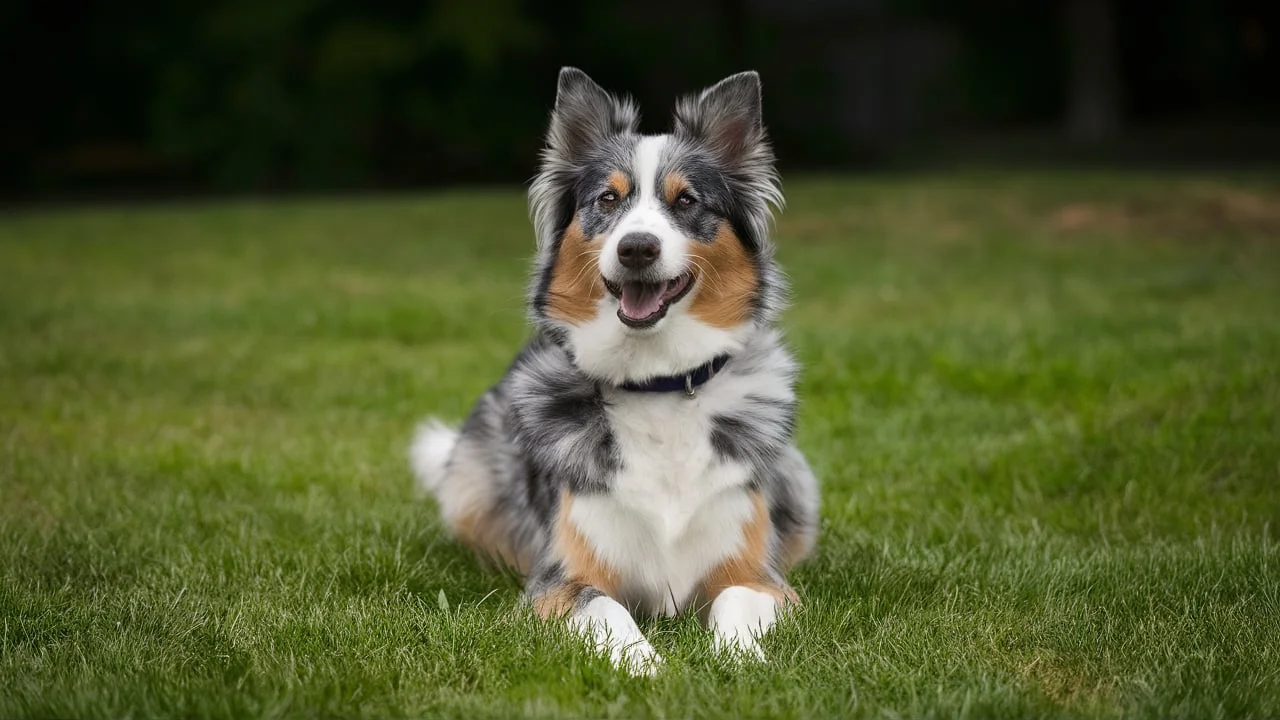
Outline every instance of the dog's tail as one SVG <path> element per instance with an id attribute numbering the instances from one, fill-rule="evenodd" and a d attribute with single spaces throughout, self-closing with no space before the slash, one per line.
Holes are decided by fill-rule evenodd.
<path id="1" fill-rule="evenodd" d="M 434 419 L 429 419 L 417 428 L 410 450 L 410 462 L 420 488 L 429 492 L 439 500 L 444 483 L 450 458 L 458 439 L 458 431 Z"/>

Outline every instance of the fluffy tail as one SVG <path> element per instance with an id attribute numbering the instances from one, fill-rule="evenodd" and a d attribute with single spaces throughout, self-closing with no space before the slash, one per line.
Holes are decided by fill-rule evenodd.
<path id="1" fill-rule="evenodd" d="M 439 498 L 446 474 L 446 468 L 458 438 L 458 432 L 437 420 L 431 419 L 419 426 L 415 433 L 410 452 L 411 465 L 420 487 Z"/>

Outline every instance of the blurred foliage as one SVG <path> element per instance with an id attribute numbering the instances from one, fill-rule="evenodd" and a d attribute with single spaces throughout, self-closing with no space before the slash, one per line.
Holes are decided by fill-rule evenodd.
<path id="1" fill-rule="evenodd" d="M 543 109 L 537 104 L 510 101 L 524 80 L 508 60 L 538 48 L 541 28 L 523 14 L 516 0 L 439 0 L 433 3 L 386 3 L 355 5 L 327 0 L 280 0 L 266 4 L 250 0 L 226 0 L 195 17 L 190 46 L 163 69 L 150 102 L 150 126 L 159 150 L 211 168 L 220 184 L 252 183 L 274 185 L 370 184 L 379 178 L 413 180 L 418 163 L 433 171 L 477 172 L 467 161 L 474 157 L 505 164 L 527 144 L 527 129 L 540 123 Z M 510 117 L 523 110 L 526 117 Z"/>
<path id="2" fill-rule="evenodd" d="M 0 114 L 0 191 L 27 193 L 134 186 L 153 190 L 383 187 L 427 183 L 527 179 L 553 97 L 556 70 L 563 64 L 578 64 L 611 88 L 630 91 L 646 109 L 648 130 L 663 127 L 673 98 L 747 66 L 765 73 L 767 119 L 783 157 L 793 166 L 846 167 L 878 157 L 910 134 L 1053 123 L 1063 111 L 1064 46 L 1057 4 L 991 0 L 858 0 L 789 4 L 780 0 L 653 1 L 637 7 L 572 0 L 271 0 L 217 0 L 188 4 L 151 0 L 46 0 L 0 4 L 0 80 L 6 89 L 7 111 Z M 1223 108 L 1275 119 L 1280 32 L 1276 3 L 1259 0 L 1171 0 L 1158 10 L 1117 2 L 1127 113 L 1158 121 Z M 864 137 L 850 131 L 865 110 L 875 126 Z"/>

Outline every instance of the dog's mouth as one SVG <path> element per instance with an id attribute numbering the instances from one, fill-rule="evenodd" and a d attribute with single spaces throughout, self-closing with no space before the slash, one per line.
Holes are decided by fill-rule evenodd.
<path id="1" fill-rule="evenodd" d="M 691 272 L 685 272 L 678 277 L 660 282 L 651 282 L 632 280 L 617 283 L 605 278 L 604 283 L 609 292 L 620 301 L 617 318 L 631 328 L 650 328 L 666 315 L 670 306 L 684 297 L 692 287 L 693 279 Z"/>

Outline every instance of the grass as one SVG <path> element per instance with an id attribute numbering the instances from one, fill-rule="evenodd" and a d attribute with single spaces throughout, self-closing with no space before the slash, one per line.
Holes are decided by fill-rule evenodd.
<path id="1" fill-rule="evenodd" d="M 414 496 L 404 454 L 412 425 L 428 412 L 457 419 L 506 366 L 525 333 L 521 303 L 531 238 L 519 192 L 25 211 L 0 220 L 0 717 L 723 717 L 756 716 L 1277 717 L 1280 707 L 1280 289 L 1280 178 L 1227 176 L 974 174 L 793 181 L 779 229 L 780 253 L 796 288 L 787 334 L 805 366 L 798 440 L 823 480 L 823 532 L 816 555 L 792 576 L 807 605 L 766 640 L 770 664 L 735 668 L 712 657 L 707 636 L 688 618 L 646 624 L 668 667 L 653 681 L 623 678 L 565 634 L 514 611 L 518 582 L 483 568 L 443 536 L 432 506 Z"/>

